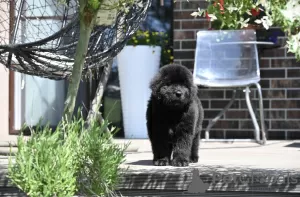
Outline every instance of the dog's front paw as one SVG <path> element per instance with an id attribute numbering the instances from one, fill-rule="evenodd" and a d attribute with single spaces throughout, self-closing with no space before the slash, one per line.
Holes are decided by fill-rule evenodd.
<path id="1" fill-rule="evenodd" d="M 169 160 L 170 159 L 165 158 L 154 160 L 153 159 L 153 164 L 156 166 L 165 166 L 169 165 Z"/>
<path id="2" fill-rule="evenodd" d="M 197 156 L 191 156 L 190 158 L 190 162 L 193 163 L 198 163 L 199 157 Z"/>
<path id="3" fill-rule="evenodd" d="M 187 159 L 183 158 L 174 158 L 171 163 L 172 166 L 183 167 L 188 166 L 189 165 L 189 161 Z"/>

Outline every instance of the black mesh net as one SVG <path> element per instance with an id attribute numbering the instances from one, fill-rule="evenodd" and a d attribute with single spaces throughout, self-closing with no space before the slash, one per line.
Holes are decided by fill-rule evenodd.
<path id="1" fill-rule="evenodd" d="M 27 74 L 57 80 L 70 78 L 74 61 L 74 57 L 79 35 L 78 2 L 75 0 L 68 0 L 62 4 L 59 0 L 1 0 L 0 5 L 0 63 L 6 66 L 8 69 Z M 83 71 L 83 77 L 89 76 L 95 74 L 104 63 L 116 56 L 123 48 L 130 37 L 138 28 L 141 22 L 145 19 L 151 0 L 137 0 L 134 5 L 118 13 L 114 22 L 110 25 L 97 25 L 93 31 L 89 43 L 88 50 Z"/>

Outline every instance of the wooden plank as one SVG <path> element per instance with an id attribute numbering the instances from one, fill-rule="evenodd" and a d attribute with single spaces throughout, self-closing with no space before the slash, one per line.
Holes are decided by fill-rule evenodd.
<path id="1" fill-rule="evenodd" d="M 0 186 L 0 196 L 3 197 L 27 197 L 27 195 L 19 190 L 20 189 L 14 188 L 16 187 L 2 188 Z"/>
<path id="2" fill-rule="evenodd" d="M 205 185 L 207 191 L 229 191 L 268 192 L 300 192 L 300 174 L 293 174 L 293 178 L 289 177 L 289 184 L 287 181 L 288 172 L 284 171 L 277 171 L 273 173 L 269 171 L 261 171 L 257 173 L 250 171 L 242 171 L 231 174 L 226 172 L 223 174 L 220 172 L 216 173 L 212 171 L 208 172 L 207 171 L 201 172 L 198 174 L 202 182 L 196 181 L 191 171 L 187 173 L 178 170 L 178 173 L 146 173 L 142 173 L 138 174 L 134 173 L 127 173 L 122 178 L 119 187 L 121 189 L 148 189 L 171 190 L 187 190 L 192 183 L 193 178 L 196 186 L 202 187 Z M 283 182 L 283 175 L 287 175 L 284 177 L 286 182 Z"/>
<path id="3" fill-rule="evenodd" d="M 132 154 L 128 153 L 126 157 L 126 162 L 120 167 L 125 168 L 129 167 L 128 171 L 122 175 L 118 189 L 128 191 L 166 191 L 179 192 L 188 191 L 192 183 L 196 188 L 205 186 L 205 192 L 219 192 L 223 191 L 232 192 L 244 192 L 248 194 L 260 192 L 273 193 L 297 193 L 300 197 L 300 164 L 299 160 L 300 152 L 299 147 L 294 145 L 297 142 L 284 142 L 260 147 L 233 147 L 221 144 L 219 145 L 218 149 L 214 148 L 218 145 L 207 144 L 211 147 L 205 147 L 208 149 L 200 149 L 201 161 L 188 167 L 184 167 L 180 168 L 171 166 L 153 166 L 151 159 L 153 154 L 147 150 L 147 147 L 141 147 L 138 152 Z M 5 187 L 7 188 L 12 186 L 9 182 L 6 176 L 7 172 L 8 156 L 0 156 L 0 187 Z M 245 176 L 252 180 L 247 182 L 244 181 Z M 266 179 L 267 178 L 276 181 L 271 182 Z M 196 174 L 192 172 L 196 170 Z M 287 178 L 290 175 L 294 176 Z"/>
<path id="4" fill-rule="evenodd" d="M 204 196 L 209 197 L 253 197 L 282 197 L 298 197 L 299 195 L 300 194 L 280 193 L 271 193 L 259 192 L 255 193 L 237 192 L 209 192 L 201 194 L 195 194 L 189 193 L 186 191 L 182 191 L 162 190 L 119 190 L 115 192 L 123 195 L 121 196 L 136 196 L 134 197 L 142 196 L 144 197 L 149 196 L 170 197 L 175 197 L 186 196 L 186 197 L 190 196 L 200 197 Z"/>
<path id="5" fill-rule="evenodd" d="M 133 197 L 155 197 L 153 196 L 162 197 L 179 197 L 183 196 L 188 197 L 204 197 L 202 196 L 209 197 L 254 197 L 252 196 L 259 197 L 298 197 L 299 195 L 300 194 L 282 193 L 275 193 L 255 192 L 257 193 L 249 192 L 250 193 L 244 192 L 210 192 L 199 194 L 195 194 L 189 193 L 186 191 L 176 191 L 156 190 L 119 190 L 115 192 L 116 196 Z M 21 192 L 16 188 L 0 188 L 0 196 L 7 197 L 28 197 L 27 195 L 22 192 Z M 83 196 L 73 196 L 76 197 L 85 197 Z"/>
<path id="6" fill-rule="evenodd" d="M 187 190 L 192 183 L 193 177 L 192 173 L 186 173 L 180 174 L 180 170 L 178 174 L 162 173 L 144 174 L 128 173 L 123 175 L 119 184 L 118 189 L 145 190 L 171 190 L 176 191 Z M 262 183 L 256 181 L 245 183 L 238 182 L 236 183 L 231 181 L 231 182 L 226 183 L 222 180 L 213 180 L 214 178 L 211 173 L 199 173 L 199 178 L 204 181 L 201 183 L 195 182 L 200 186 L 198 187 L 203 187 L 203 184 L 207 185 L 206 191 L 231 191 L 264 192 L 286 192 L 293 193 L 295 192 L 300 193 L 300 176 L 297 177 L 297 184 L 285 184 L 280 181 L 272 183 L 268 182 Z M 8 178 L 6 177 L 7 173 L 0 173 L 0 188 L 6 188 L 13 187 Z"/>

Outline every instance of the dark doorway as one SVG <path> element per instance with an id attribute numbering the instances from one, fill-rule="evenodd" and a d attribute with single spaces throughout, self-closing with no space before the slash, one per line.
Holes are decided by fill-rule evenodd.
<path id="1" fill-rule="evenodd" d="M 122 116 L 121 98 L 119 81 L 118 70 L 118 65 L 114 62 L 111 73 L 108 80 L 107 87 L 104 93 L 103 101 L 103 105 L 100 111 L 103 113 L 103 117 L 110 121 L 112 126 L 120 128 L 115 137 L 119 138 L 123 138 L 124 134 Z M 164 0 L 163 3 L 159 0 L 153 0 L 150 8 L 149 9 L 147 17 L 143 24 L 139 25 L 141 30 L 147 30 L 152 31 L 163 32 L 167 33 L 169 37 L 169 41 L 170 45 L 166 47 L 168 47 L 173 55 L 173 0 Z M 161 66 L 168 63 L 169 60 L 162 58 L 161 61 Z"/>

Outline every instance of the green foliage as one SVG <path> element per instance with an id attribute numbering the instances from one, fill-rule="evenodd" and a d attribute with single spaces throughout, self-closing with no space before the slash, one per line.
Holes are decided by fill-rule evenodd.
<path id="1" fill-rule="evenodd" d="M 82 133 L 82 138 L 84 139 L 81 144 L 81 151 L 80 155 L 82 160 L 79 173 L 79 186 L 82 192 L 86 195 L 102 195 L 111 193 L 116 187 L 120 177 L 120 174 L 124 171 L 120 168 L 120 164 L 124 162 L 125 159 L 124 152 L 128 145 L 122 146 L 113 143 L 113 135 L 109 132 L 105 132 L 105 129 L 108 128 L 108 123 L 105 119 L 100 126 L 97 122 L 93 122 L 89 127 L 88 132 Z M 112 128 L 114 134 L 118 131 L 114 128 Z"/>
<path id="2" fill-rule="evenodd" d="M 153 32 L 147 31 L 137 30 L 133 35 L 129 41 L 128 40 L 127 45 L 131 45 L 135 46 L 140 45 L 157 46 L 161 46 L 162 50 L 161 59 L 162 65 L 169 64 L 167 63 L 172 63 L 174 59 L 170 46 L 170 38 L 168 34 L 164 32 Z"/>
<path id="3" fill-rule="evenodd" d="M 42 131 L 38 129 L 32 133 L 32 137 L 27 140 L 23 136 L 19 136 L 17 141 L 18 151 L 15 156 L 15 161 L 13 165 L 11 158 L 10 159 L 8 171 L 9 173 L 9 177 L 13 183 L 26 193 L 32 197 L 36 197 L 40 196 L 49 197 L 55 196 L 60 197 L 67 197 L 72 196 L 76 190 L 76 174 L 78 165 L 76 162 L 77 155 L 76 147 L 77 141 L 75 140 L 77 137 L 74 132 L 69 133 L 64 142 L 59 132 L 53 132 L 49 127 L 45 127 Z"/>
<path id="4" fill-rule="evenodd" d="M 288 40 L 287 43 L 288 52 L 294 53 L 296 58 L 300 61 L 300 11 L 300 0 L 238 0 L 240 1 L 232 0 L 207 0 L 209 4 L 207 8 L 199 8 L 198 11 L 192 13 L 191 15 L 196 17 L 199 16 L 203 16 L 210 20 L 213 28 L 216 29 L 240 29 L 246 27 L 250 24 L 253 24 L 257 26 L 261 26 L 267 29 L 272 26 L 281 27 L 282 30 L 287 33 Z"/>
<path id="5" fill-rule="evenodd" d="M 140 45 L 159 46 L 166 46 L 164 45 L 168 44 L 168 34 L 167 34 L 163 32 L 153 32 L 147 31 L 137 30 L 133 35 L 129 41 L 128 40 L 127 45 L 135 45 L 133 46 Z"/>
<path id="6" fill-rule="evenodd" d="M 208 4 L 208 7 L 204 9 L 200 9 L 196 12 L 192 13 L 193 16 L 204 16 L 212 21 L 212 26 L 216 29 L 239 29 L 245 27 L 249 24 L 255 24 L 255 20 L 260 20 L 265 14 L 260 6 L 252 0 L 242 0 L 238 1 L 234 0 L 207 0 Z"/>
<path id="7" fill-rule="evenodd" d="M 108 123 L 106 120 L 100 125 L 94 121 L 89 129 L 85 129 L 85 122 L 80 116 L 69 123 L 63 119 L 54 132 L 47 126 L 43 128 L 39 127 L 32 131 L 32 136 L 27 139 L 23 136 L 19 136 L 17 143 L 18 149 L 15 158 L 11 155 L 8 168 L 8 176 L 11 180 L 13 184 L 32 197 L 71 197 L 78 191 L 88 195 L 92 194 L 101 195 L 109 193 L 116 185 L 121 172 L 120 168 L 120 164 L 124 161 L 125 155 L 124 153 L 126 146 L 122 147 L 113 143 L 112 139 L 114 131 L 105 133 L 103 129 L 107 127 Z"/>
<path id="8" fill-rule="evenodd" d="M 284 0 L 274 0 L 274 4 L 273 1 L 268 5 L 270 10 L 272 11 L 272 16 L 273 20 L 276 25 L 281 27 L 286 33 L 287 31 L 287 39 L 288 37 L 287 44 L 288 52 L 294 53 L 298 61 L 300 61 L 300 11 L 299 13 L 300 7 L 300 1 L 298 0 L 292 0 L 288 1 Z"/>
<path id="9" fill-rule="evenodd" d="M 94 10 L 98 10 L 102 1 L 100 3 L 100 0 L 88 0 L 87 2 L 87 6 L 92 9 Z"/>

